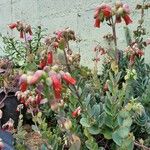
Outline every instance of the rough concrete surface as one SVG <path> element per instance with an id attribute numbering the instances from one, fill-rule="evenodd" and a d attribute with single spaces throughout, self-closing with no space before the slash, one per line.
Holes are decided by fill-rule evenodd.
<path id="1" fill-rule="evenodd" d="M 94 44 L 95 46 L 97 40 L 103 45 L 105 45 L 103 38 L 102 39 L 103 35 L 111 31 L 108 26 L 104 22 L 99 30 L 93 27 L 94 20 L 93 15 L 95 7 L 103 2 L 108 3 L 114 3 L 116 0 L 0 0 L 0 33 L 5 34 L 10 31 L 7 27 L 8 24 L 17 20 L 21 20 L 30 23 L 34 27 L 38 25 L 48 28 L 48 32 L 51 33 L 56 30 L 66 28 L 64 27 L 69 27 L 75 31 L 78 37 L 80 37 L 82 41 L 79 43 L 72 43 L 71 46 L 76 52 L 80 52 L 82 57 L 82 64 L 92 67 L 93 65 L 92 61 Z M 135 24 L 129 25 L 130 30 L 134 30 L 136 27 L 136 23 L 139 17 L 139 11 L 135 10 L 136 3 L 142 4 L 143 0 L 122 0 L 129 4 L 132 11 L 131 15 Z M 126 24 L 117 25 L 118 30 L 117 31 L 117 35 L 119 38 L 118 44 L 120 49 L 124 49 L 126 47 L 123 28 Z M 147 28 L 148 35 L 150 38 L 150 27 L 149 29 L 150 21 L 150 10 L 145 12 L 145 18 L 146 20 L 145 25 Z M 146 62 L 150 62 L 150 47 L 146 49 Z M 146 0 L 149 1 L 150 3 L 150 0 Z M 11 33 L 14 34 L 16 33 Z"/>

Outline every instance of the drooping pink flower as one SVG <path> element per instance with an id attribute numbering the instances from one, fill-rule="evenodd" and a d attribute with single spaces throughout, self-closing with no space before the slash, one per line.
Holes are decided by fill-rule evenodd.
<path id="1" fill-rule="evenodd" d="M 72 112 L 72 117 L 75 118 L 79 116 L 81 112 L 81 107 L 79 105 L 79 107 L 75 109 L 76 110 Z"/>
<path id="2" fill-rule="evenodd" d="M 58 40 L 62 38 L 62 35 L 63 31 L 58 31 L 54 33 L 58 36 L 57 37 Z"/>
<path id="3" fill-rule="evenodd" d="M 110 6 L 106 4 L 101 4 L 100 6 L 96 8 L 94 15 L 95 23 L 94 22 L 94 27 L 95 27 L 99 28 L 100 26 L 100 22 L 103 21 L 104 18 L 108 18 L 111 17 L 111 16 L 112 12 L 111 14 L 112 11 Z"/>
<path id="4" fill-rule="evenodd" d="M 22 82 L 20 85 L 20 89 L 22 92 L 26 91 L 28 86 L 26 82 Z"/>
<path id="5" fill-rule="evenodd" d="M 46 66 L 47 63 L 46 59 L 42 59 L 39 64 L 39 68 L 42 69 Z"/>
<path id="6" fill-rule="evenodd" d="M 72 85 L 75 85 L 76 81 L 76 80 L 69 75 L 64 73 L 62 76 L 63 80 L 67 81 L 65 82 Z"/>
<path id="7" fill-rule="evenodd" d="M 128 4 L 123 4 L 123 9 L 125 13 L 130 14 L 130 9 Z"/>
<path id="8" fill-rule="evenodd" d="M 12 29 L 16 28 L 17 27 L 17 23 L 11 23 L 10 25 L 9 23 L 9 28 Z"/>
<path id="9" fill-rule="evenodd" d="M 94 20 L 96 21 L 95 22 L 94 27 L 100 28 L 100 19 L 98 18 Z"/>
<path id="10" fill-rule="evenodd" d="M 25 74 L 21 75 L 19 82 L 20 88 L 20 89 L 22 92 L 26 91 L 28 85 L 27 84 L 27 76 L 28 75 Z"/>
<path id="11" fill-rule="evenodd" d="M 31 26 L 30 25 L 20 21 L 15 22 L 17 23 L 11 23 L 9 26 L 10 29 L 12 29 L 16 28 L 20 33 L 20 38 L 24 38 L 24 36 L 27 32 L 29 35 L 33 35 L 32 34 Z"/>
<path id="12" fill-rule="evenodd" d="M 142 57 L 144 55 L 144 51 L 139 49 L 139 50 L 136 51 L 136 54 L 140 57 Z"/>
<path id="13" fill-rule="evenodd" d="M 59 80 L 56 74 L 55 74 L 51 76 L 53 88 L 55 97 L 55 99 L 59 101 L 61 99 L 61 95 L 62 87 L 60 79 Z"/>
<path id="14" fill-rule="evenodd" d="M 52 64 L 53 62 L 53 52 L 51 50 L 49 53 L 48 51 L 47 58 L 47 64 Z"/>
<path id="15" fill-rule="evenodd" d="M 21 97 L 20 99 L 20 103 L 25 104 L 25 99 Z"/>
<path id="16" fill-rule="evenodd" d="M 127 25 L 133 22 L 130 17 L 130 16 L 126 14 L 126 15 L 123 16 L 123 18 L 126 24 Z"/>
<path id="17" fill-rule="evenodd" d="M 95 24 L 94 22 L 94 27 L 100 28 L 100 15 L 99 17 L 100 13 L 100 7 L 97 7 L 94 14 Z"/>
<path id="18" fill-rule="evenodd" d="M 116 18 L 115 22 L 118 23 L 122 22 L 121 21 L 121 18 L 123 18 L 126 24 L 127 25 L 133 22 L 132 21 L 132 20 L 129 15 L 130 14 L 130 10 L 129 5 L 125 3 L 125 4 L 119 2 L 116 6 L 116 13 L 115 14 Z"/>
<path id="19" fill-rule="evenodd" d="M 38 82 L 44 73 L 44 71 L 42 70 L 37 70 L 34 74 L 31 79 L 28 83 L 28 84 L 32 85 Z"/>
<path id="20" fill-rule="evenodd" d="M 106 17 L 106 18 L 111 16 L 111 7 L 109 5 L 105 5 L 101 7 L 101 11 L 103 12 L 104 17 Z"/>

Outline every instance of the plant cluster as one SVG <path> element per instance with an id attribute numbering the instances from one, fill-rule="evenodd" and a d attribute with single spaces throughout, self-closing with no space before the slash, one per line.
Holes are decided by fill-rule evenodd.
<path id="1" fill-rule="evenodd" d="M 71 40 L 76 42 L 77 38 L 74 31 L 69 28 L 63 30 L 57 31 L 52 35 L 45 36 L 45 31 L 39 27 L 34 30 L 27 24 L 20 21 L 9 25 L 10 29 L 19 31 L 21 40 L 15 40 L 15 38 L 2 36 L 3 41 L 5 45 L 4 50 L 8 58 L 13 62 L 14 68 L 19 74 L 18 90 L 16 95 L 20 104 L 17 109 L 20 113 L 18 128 L 14 130 L 15 144 L 16 149 L 23 150 L 29 146 L 26 140 L 27 131 L 23 128 L 23 119 L 25 119 L 21 114 L 23 107 L 26 108 L 26 114 L 33 120 L 30 124 L 32 128 L 30 132 L 36 133 L 41 141 L 38 149 L 51 150 L 67 149 L 72 150 L 86 149 L 93 150 L 126 150 L 141 149 L 148 150 L 150 146 L 150 113 L 149 109 L 150 81 L 150 66 L 144 62 L 144 48 L 150 44 L 150 39 L 144 39 L 144 35 L 146 34 L 146 30 L 143 25 L 144 19 L 144 11 L 150 7 L 148 3 L 138 4 L 136 9 L 141 10 L 141 17 L 138 25 L 137 30 L 133 31 L 133 37 L 131 37 L 129 28 L 127 26 L 133 22 L 130 16 L 130 11 L 129 7 L 126 3 L 116 2 L 114 6 L 106 4 L 102 4 L 96 8 L 94 15 L 95 22 L 94 26 L 100 28 L 100 24 L 105 21 L 112 30 L 112 34 L 105 35 L 104 38 L 109 46 L 103 47 L 99 44 L 94 49 L 95 56 L 93 60 L 95 69 L 91 70 L 85 66 L 80 65 L 80 54 L 73 52 L 69 45 Z M 125 35 L 127 43 L 127 47 L 123 50 L 119 50 L 117 41 L 119 37 L 116 36 L 117 23 L 122 23 L 123 19 L 126 25 L 125 30 Z M 102 74 L 98 75 L 98 64 L 102 57 L 104 57 L 103 69 Z M 6 124 L 2 126 L 5 130 L 12 130 L 13 120 L 10 119 Z M 1 148 L 4 146 L 0 140 Z"/>

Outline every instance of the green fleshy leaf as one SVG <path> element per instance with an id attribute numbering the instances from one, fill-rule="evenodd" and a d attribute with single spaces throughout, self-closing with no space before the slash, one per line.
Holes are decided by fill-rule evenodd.
<path id="1" fill-rule="evenodd" d="M 118 130 L 114 131 L 117 132 L 118 135 L 122 138 L 126 138 L 128 136 L 130 129 L 127 127 L 122 126 L 122 128 L 121 126 Z"/>
<path id="2" fill-rule="evenodd" d="M 122 138 L 120 137 L 118 132 L 116 131 L 112 134 L 112 138 L 115 143 L 120 146 L 121 146 L 122 142 Z"/>
<path id="3" fill-rule="evenodd" d="M 112 135 L 113 131 L 112 129 L 107 127 L 106 125 L 105 127 L 102 131 L 102 133 L 106 139 L 112 139 Z"/>
<path id="4" fill-rule="evenodd" d="M 88 119 L 86 118 L 81 118 L 80 122 L 82 126 L 86 127 L 90 127 L 90 123 Z"/>
<path id="5" fill-rule="evenodd" d="M 93 126 L 89 128 L 88 129 L 89 133 L 93 135 L 95 135 L 99 134 L 101 130 L 100 129 L 98 126 Z"/>

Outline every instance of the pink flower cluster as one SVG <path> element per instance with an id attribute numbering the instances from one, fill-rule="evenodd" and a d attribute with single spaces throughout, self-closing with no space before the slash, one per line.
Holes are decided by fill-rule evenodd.
<path id="1" fill-rule="evenodd" d="M 144 55 L 144 51 L 138 48 L 138 47 L 137 43 L 133 43 L 132 45 L 127 47 L 126 52 L 126 53 L 129 58 L 130 63 L 131 65 L 134 64 L 136 56 L 137 57 L 142 57 Z"/>
<path id="2" fill-rule="evenodd" d="M 73 85 L 75 85 L 76 81 L 73 77 L 71 77 L 69 73 L 66 73 L 62 71 L 56 73 L 55 71 L 50 71 L 47 68 L 43 70 L 38 70 L 34 73 L 24 74 L 20 77 L 20 92 L 19 90 L 16 94 L 19 100 L 27 106 L 30 104 L 31 105 L 40 105 L 44 98 L 43 91 L 45 87 L 45 86 L 49 86 L 49 88 L 52 88 L 54 94 L 54 98 L 58 103 L 62 98 L 62 94 L 61 96 L 62 90 L 62 81 L 66 82 L 66 84 Z M 35 86 L 35 89 L 31 91 L 30 91 L 29 87 L 31 86 Z M 45 83 L 46 85 L 43 84 Z"/>
<path id="3" fill-rule="evenodd" d="M 100 5 L 100 6 L 96 8 L 94 15 L 95 22 L 94 26 L 98 28 L 100 27 L 100 23 L 104 21 L 105 20 L 107 21 L 108 20 L 112 17 L 115 16 L 115 23 L 120 23 L 122 21 L 122 17 L 125 22 L 127 26 L 128 24 L 132 23 L 132 21 L 129 15 L 130 14 L 130 10 L 128 5 L 126 4 L 124 4 L 120 2 L 118 3 L 117 4 L 116 2 L 115 7 L 111 7 L 110 5 L 104 3 Z"/>
<path id="4" fill-rule="evenodd" d="M 122 21 L 122 17 L 125 22 L 127 26 L 129 24 L 132 23 L 132 21 L 129 15 L 130 15 L 130 9 L 128 4 L 124 4 L 120 2 L 118 3 L 116 3 L 115 8 L 116 22 L 116 23 L 120 23 Z"/>
<path id="5" fill-rule="evenodd" d="M 24 38 L 26 35 L 24 34 L 29 33 L 27 34 L 32 35 L 32 33 L 31 26 L 28 24 L 24 23 L 20 21 L 17 21 L 17 22 L 9 24 L 9 28 L 11 29 L 15 29 L 16 28 L 20 33 L 20 38 Z"/>
<path id="6" fill-rule="evenodd" d="M 111 17 L 112 15 L 112 11 L 110 6 L 106 4 L 101 4 L 100 6 L 96 8 L 94 16 L 95 22 L 94 26 L 99 28 L 100 27 L 100 23 L 104 21 L 104 19 L 107 19 Z"/>

